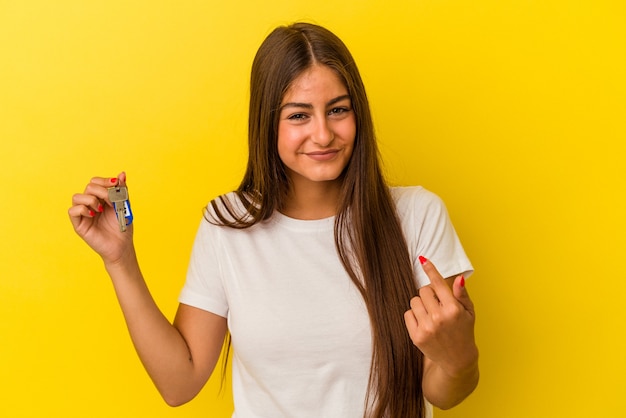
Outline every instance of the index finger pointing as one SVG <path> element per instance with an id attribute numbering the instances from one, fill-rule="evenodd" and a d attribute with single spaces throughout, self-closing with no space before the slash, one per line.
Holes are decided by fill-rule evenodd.
<path id="1" fill-rule="evenodd" d="M 438 271 L 432 262 L 431 262 L 426 258 L 422 256 L 419 256 L 419 260 L 425 273 L 426 273 L 430 280 L 430 287 L 434 290 L 437 297 L 442 302 L 451 297 L 454 298 L 452 291 L 442 276 Z"/>

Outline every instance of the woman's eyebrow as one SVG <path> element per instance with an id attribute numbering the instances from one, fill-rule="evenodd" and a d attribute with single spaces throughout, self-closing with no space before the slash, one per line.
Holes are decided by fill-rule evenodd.
<path id="1" fill-rule="evenodd" d="M 309 103 L 290 102 L 284 104 L 280 106 L 279 111 L 281 111 L 285 108 L 290 108 L 294 107 L 301 108 L 312 109 L 313 105 Z"/>
<path id="2" fill-rule="evenodd" d="M 294 107 L 298 108 L 313 109 L 313 105 L 310 103 L 293 102 L 289 102 L 280 106 L 279 112 L 286 108 L 290 108 Z M 346 94 L 346 95 L 339 96 L 330 100 L 326 105 L 328 107 L 333 105 L 341 101 L 346 99 L 350 99 L 350 95 Z"/>
<path id="3" fill-rule="evenodd" d="M 328 107 L 333 105 L 337 103 L 346 99 L 350 100 L 350 95 L 346 94 L 335 98 L 329 101 L 326 106 Z"/>

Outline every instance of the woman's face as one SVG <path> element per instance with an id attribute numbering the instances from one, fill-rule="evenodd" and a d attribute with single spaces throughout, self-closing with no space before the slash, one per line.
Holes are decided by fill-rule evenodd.
<path id="1" fill-rule="evenodd" d="M 334 182 L 340 177 L 352 154 L 356 131 L 356 123 L 351 101 L 346 88 L 336 73 L 328 67 L 317 64 L 308 69 L 295 79 L 283 98 L 280 109 L 278 131 L 278 153 L 294 186 L 323 182 Z"/>

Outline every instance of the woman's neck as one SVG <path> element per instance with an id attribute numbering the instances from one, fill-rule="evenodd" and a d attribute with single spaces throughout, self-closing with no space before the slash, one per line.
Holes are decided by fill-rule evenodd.
<path id="1" fill-rule="evenodd" d="M 283 214 L 292 218 L 306 220 L 324 219 L 336 215 L 338 208 L 340 190 L 341 184 L 339 180 L 304 184 L 299 184 L 292 183 L 292 188 L 290 192 L 286 203 L 281 210 Z"/>

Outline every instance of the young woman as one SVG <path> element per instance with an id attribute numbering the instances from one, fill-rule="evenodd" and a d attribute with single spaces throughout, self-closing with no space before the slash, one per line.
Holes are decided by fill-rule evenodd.
<path id="1" fill-rule="evenodd" d="M 263 42 L 252 65 L 249 123 L 249 157 L 246 174 L 239 188 L 210 202 L 196 237 L 186 282 L 180 296 L 180 305 L 173 325 L 162 315 L 148 291 L 136 259 L 131 226 L 122 234 L 107 196 L 107 187 L 126 184 L 125 173 L 113 178 L 93 178 L 83 193 L 74 195 L 69 215 L 76 232 L 102 257 L 113 283 L 139 357 L 165 400 L 170 405 L 184 404 L 197 394 L 213 372 L 223 346 L 233 346 L 234 417 L 430 417 L 430 403 L 444 409 L 456 405 L 473 391 L 478 381 L 478 352 L 474 338 L 474 308 L 463 283 L 472 270 L 441 200 L 421 187 L 390 188 L 383 179 L 367 97 L 356 64 L 344 44 L 333 33 L 316 25 L 301 23 L 275 29 Z"/>

